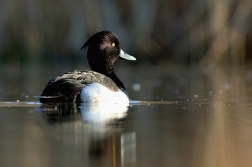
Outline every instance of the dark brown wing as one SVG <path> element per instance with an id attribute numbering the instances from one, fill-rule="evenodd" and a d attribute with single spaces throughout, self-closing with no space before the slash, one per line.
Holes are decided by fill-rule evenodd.
<path id="1" fill-rule="evenodd" d="M 83 88 L 87 85 L 93 83 L 99 83 L 103 85 L 109 89 L 113 91 L 117 91 L 119 89 L 117 86 L 111 79 L 104 75 L 93 71 L 87 70 L 77 70 L 75 71 L 66 73 L 61 76 L 59 76 L 49 81 L 46 87 L 43 91 L 41 95 L 40 101 L 43 102 L 79 102 L 80 100 L 79 95 Z"/>

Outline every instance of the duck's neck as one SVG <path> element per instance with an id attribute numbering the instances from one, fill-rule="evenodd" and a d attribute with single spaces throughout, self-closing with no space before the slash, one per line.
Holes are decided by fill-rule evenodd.
<path id="1" fill-rule="evenodd" d="M 109 77 L 114 81 L 119 88 L 125 90 L 124 84 L 120 81 L 120 79 L 116 76 L 114 72 L 113 72 L 109 75 L 111 76 L 107 76 Z"/>
<path id="2" fill-rule="evenodd" d="M 112 72 L 103 74 L 105 75 L 113 80 L 114 82 L 120 90 L 122 90 L 127 96 L 127 92 L 126 89 L 124 85 L 121 81 L 116 75 L 112 69 Z"/>
<path id="3" fill-rule="evenodd" d="M 112 64 L 104 63 L 103 61 L 99 62 L 96 61 L 96 64 L 92 64 L 92 61 L 89 61 L 89 62 L 91 69 L 102 74 L 103 74 L 112 79 L 119 89 L 123 91 L 126 95 L 127 93 L 127 92 L 124 86 L 124 85 L 116 75 L 114 72 L 113 63 Z M 101 64 L 106 64 L 105 66 Z"/>

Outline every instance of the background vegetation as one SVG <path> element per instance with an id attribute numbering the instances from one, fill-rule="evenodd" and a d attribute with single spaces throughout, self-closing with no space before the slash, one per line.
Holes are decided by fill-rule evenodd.
<path id="1" fill-rule="evenodd" d="M 166 61 L 173 60 L 184 63 L 205 63 L 208 65 L 213 65 L 226 62 L 234 64 L 240 64 L 245 62 L 251 53 L 252 29 L 251 21 L 252 15 L 252 0 L 176 0 L 151 0 L 147 1 L 139 0 L 71 0 L 73 1 L 65 0 L 0 0 L 0 53 L 2 62 L 11 61 L 23 61 L 43 59 L 44 60 L 52 59 L 53 56 L 72 56 L 78 54 L 79 49 L 84 42 L 95 32 L 103 30 L 110 30 L 116 33 L 119 37 L 124 48 L 144 60 Z"/>

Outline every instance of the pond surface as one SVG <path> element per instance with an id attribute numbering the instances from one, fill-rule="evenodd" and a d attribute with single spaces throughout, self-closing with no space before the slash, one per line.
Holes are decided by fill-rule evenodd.
<path id="1" fill-rule="evenodd" d="M 70 166 L 111 167 L 145 167 L 150 166 L 169 167 L 220 167 L 252 167 L 252 161 L 252 102 L 252 88 L 251 84 L 252 74 L 249 70 L 212 70 L 210 74 L 199 69 L 184 68 L 168 72 L 164 70 L 161 74 L 155 76 L 152 67 L 143 72 L 139 69 L 133 69 L 126 74 L 123 69 L 119 70 L 132 99 L 130 106 L 116 105 L 66 104 L 39 104 L 33 96 L 39 95 L 49 77 L 41 77 L 41 83 L 31 76 L 21 78 L 22 82 L 20 88 L 10 89 L 13 91 L 5 93 L 9 86 L 7 76 L 1 88 L 0 117 L 0 158 L 1 166 L 6 167 L 18 166 L 25 167 L 55 166 L 66 167 Z M 32 79 L 26 78 L 33 78 L 37 84 L 31 83 Z M 134 76 L 129 75 L 134 72 Z"/>

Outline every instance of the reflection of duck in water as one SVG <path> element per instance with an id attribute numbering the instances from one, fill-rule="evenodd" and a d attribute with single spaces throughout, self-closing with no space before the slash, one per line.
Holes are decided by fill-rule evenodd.
<path id="1" fill-rule="evenodd" d="M 96 124 L 108 124 L 122 119 L 126 116 L 128 108 L 128 104 L 118 104 L 102 103 L 98 104 L 92 103 L 81 103 L 80 108 L 80 110 L 84 120 L 89 123 Z"/>
<path id="2" fill-rule="evenodd" d="M 127 116 L 128 107 L 127 103 L 116 104 L 110 103 L 44 103 L 38 110 L 43 112 L 48 116 L 48 120 L 61 120 L 60 122 L 63 120 L 67 120 L 68 116 L 70 116 L 73 114 L 77 114 L 81 113 L 81 115 L 84 121 L 89 124 L 95 124 L 104 125 L 104 126 L 116 123 L 121 120 Z"/>
<path id="3" fill-rule="evenodd" d="M 127 116 L 128 104 L 99 103 L 52 103 L 54 104 L 44 103 L 40 109 L 45 113 L 45 117 L 51 125 L 61 125 L 59 127 L 63 126 L 65 131 L 61 131 L 63 136 L 65 132 L 72 133 L 77 133 L 70 136 L 71 140 L 78 141 L 82 140 L 84 141 L 88 141 L 88 146 L 89 150 L 92 155 L 99 156 L 105 152 L 110 146 L 108 142 L 116 135 L 120 126 L 119 122 Z M 78 137 L 78 139 L 74 140 L 74 137 Z M 78 131 L 76 131 L 76 127 L 78 127 Z M 79 118 L 82 117 L 83 121 Z"/>
<path id="4" fill-rule="evenodd" d="M 40 101 L 43 102 L 93 102 L 97 103 L 101 102 L 124 103 L 129 103 L 129 101 L 126 90 L 123 84 L 115 74 L 113 69 L 114 63 L 118 58 L 122 59 L 131 60 L 136 60 L 134 57 L 127 54 L 120 48 L 120 44 L 117 36 L 111 32 L 107 31 L 103 31 L 95 34 L 83 45 L 81 49 L 88 47 L 87 57 L 90 66 L 93 71 L 88 70 L 68 72 L 49 81 L 46 87 L 43 91 L 41 95 Z"/>
<path id="5" fill-rule="evenodd" d="M 120 127 L 120 124 L 117 124 L 123 119 L 127 116 L 128 104 L 120 104 L 98 103 L 100 104 L 92 103 L 82 103 L 80 107 L 80 111 L 83 117 L 84 121 L 88 123 L 87 126 L 88 130 L 89 142 L 89 150 L 92 155 L 100 156 L 101 155 L 108 149 L 110 150 L 111 144 L 111 138 L 113 141 L 113 146 L 115 141 L 114 140 L 116 132 L 118 132 L 118 127 Z"/>

